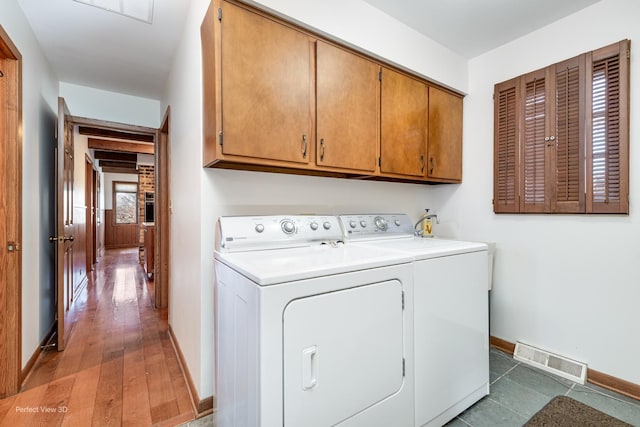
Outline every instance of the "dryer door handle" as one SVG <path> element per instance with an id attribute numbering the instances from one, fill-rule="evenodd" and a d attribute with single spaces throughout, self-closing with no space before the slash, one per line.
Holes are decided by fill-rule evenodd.
<path id="1" fill-rule="evenodd" d="M 317 346 L 313 346 L 309 347 L 302 350 L 302 387 L 304 391 L 309 390 L 317 386 L 318 364 L 318 357 Z"/>

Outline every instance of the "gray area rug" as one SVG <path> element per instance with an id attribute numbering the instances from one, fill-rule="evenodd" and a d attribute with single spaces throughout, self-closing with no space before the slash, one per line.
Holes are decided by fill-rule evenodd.
<path id="1" fill-rule="evenodd" d="M 525 425 L 525 427 L 595 427 L 633 427 L 632 425 L 604 413 L 569 397 L 563 396 L 558 396 L 554 398 L 531 418 Z"/>

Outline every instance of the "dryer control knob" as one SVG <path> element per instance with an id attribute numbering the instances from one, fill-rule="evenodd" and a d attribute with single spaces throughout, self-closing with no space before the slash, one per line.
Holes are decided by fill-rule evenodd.
<path id="1" fill-rule="evenodd" d="M 365 220 L 361 220 L 360 223 L 361 227 L 364 228 L 367 226 L 367 222 Z"/>
<path id="2" fill-rule="evenodd" d="M 281 227 L 284 233 L 286 234 L 290 234 L 294 233 L 295 229 L 295 224 L 290 220 L 286 220 L 281 223 Z"/>
<path id="3" fill-rule="evenodd" d="M 264 225 L 262 224 L 257 224 L 255 227 L 255 231 L 259 233 L 262 233 L 264 230 Z"/>
<path id="4" fill-rule="evenodd" d="M 388 227 L 387 221 L 382 217 L 378 216 L 379 217 L 376 217 L 374 221 L 376 226 L 379 230 L 386 231 Z"/>
<path id="5" fill-rule="evenodd" d="M 397 219 L 394 221 L 395 225 L 399 227 L 401 224 L 400 220 Z"/>
<path id="6" fill-rule="evenodd" d="M 357 224 L 355 220 L 351 220 L 349 223 L 350 227 L 352 228 L 356 228 Z"/>
<path id="7" fill-rule="evenodd" d="M 323 227 L 325 230 L 329 230 L 331 227 L 331 223 L 327 221 L 323 223 Z"/>
<path id="8" fill-rule="evenodd" d="M 310 228 L 315 231 L 316 230 L 318 229 L 318 224 L 315 222 L 311 222 L 310 224 Z"/>

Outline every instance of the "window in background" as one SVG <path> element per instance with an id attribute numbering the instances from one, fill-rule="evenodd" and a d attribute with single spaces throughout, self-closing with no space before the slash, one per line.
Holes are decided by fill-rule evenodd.
<path id="1" fill-rule="evenodd" d="M 138 184 L 134 182 L 113 182 L 113 204 L 115 224 L 134 224 L 138 222 Z"/>

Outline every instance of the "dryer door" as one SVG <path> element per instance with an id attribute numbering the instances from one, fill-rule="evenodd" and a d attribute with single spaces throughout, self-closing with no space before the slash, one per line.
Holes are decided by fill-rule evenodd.
<path id="1" fill-rule="evenodd" d="M 398 280 L 392 280 L 294 300 L 284 310 L 284 426 L 323 426 L 336 425 L 365 410 L 370 410 L 379 402 L 399 391 L 403 383 L 403 346 L 402 285 Z"/>

